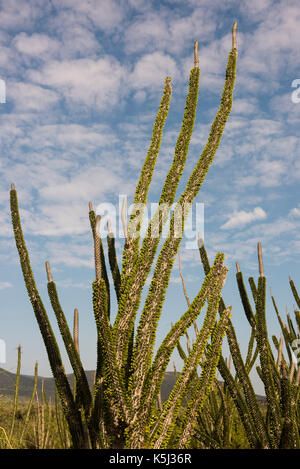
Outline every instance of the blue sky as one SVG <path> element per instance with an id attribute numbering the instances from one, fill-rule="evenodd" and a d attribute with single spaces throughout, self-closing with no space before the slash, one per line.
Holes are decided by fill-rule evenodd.
<path id="1" fill-rule="evenodd" d="M 3 367 L 15 372 L 18 343 L 22 345 L 22 373 L 32 375 L 35 359 L 39 362 L 40 375 L 49 376 L 50 372 L 44 346 L 26 293 L 12 233 L 9 209 L 9 188 L 13 181 L 17 188 L 24 231 L 35 277 L 56 332 L 55 320 L 47 298 L 44 262 L 49 259 L 66 315 L 71 322 L 74 307 L 79 308 L 81 355 L 86 369 L 95 368 L 96 337 L 91 302 L 91 283 L 94 277 L 93 248 L 88 217 L 88 202 L 92 201 L 95 207 L 102 202 L 118 203 L 119 194 L 127 194 L 130 205 L 139 173 L 150 142 L 152 127 L 160 100 L 165 77 L 171 75 L 173 92 L 160 153 L 148 201 L 157 202 L 160 188 L 173 157 L 174 149 L 182 118 L 190 70 L 193 65 L 193 43 L 199 40 L 200 88 L 196 122 L 186 167 L 178 192 L 182 189 L 205 144 L 212 120 L 218 108 L 231 41 L 231 30 L 234 20 L 238 21 L 238 66 L 233 109 L 216 157 L 196 201 L 205 204 L 205 242 L 211 260 L 218 251 L 224 251 L 229 272 L 223 295 L 225 303 L 233 306 L 233 321 L 244 354 L 250 331 L 241 306 L 235 282 L 235 261 L 239 262 L 245 278 L 258 276 L 256 246 L 258 241 L 262 242 L 266 277 L 284 317 L 286 308 L 292 313 L 294 303 L 288 282 L 290 274 L 300 289 L 300 209 L 299 190 L 300 170 L 299 103 L 292 102 L 292 82 L 299 77 L 300 7 L 298 1 L 286 0 L 220 1 L 204 0 L 168 1 L 60 0 L 0 1 L 0 78 L 6 82 L 6 103 L 0 104 L 1 135 L 0 228 L 0 268 L 1 322 L 0 336 L 6 343 L 7 360 Z M 176 261 L 158 332 L 157 344 L 186 308 Z M 198 251 L 181 249 L 183 268 L 190 299 L 200 290 L 203 277 Z M 270 334 L 280 331 L 268 297 L 267 316 Z M 63 352 L 67 372 L 71 368 Z M 120 253 L 123 239 L 116 242 Z M 180 361 L 175 357 L 177 368 L 181 367 Z"/>

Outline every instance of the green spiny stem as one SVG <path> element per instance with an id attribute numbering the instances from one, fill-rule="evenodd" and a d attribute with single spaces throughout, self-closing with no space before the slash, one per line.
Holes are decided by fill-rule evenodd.
<path id="1" fill-rule="evenodd" d="M 102 241 L 100 235 L 100 224 L 101 218 L 94 213 L 91 203 L 89 205 L 90 210 L 89 215 L 93 236 L 94 242 L 94 257 L 96 281 L 100 282 L 103 278 L 105 282 L 106 288 L 104 296 L 104 303 L 101 307 L 109 317 L 110 311 L 109 286 L 107 289 L 108 280 L 107 273 L 105 280 L 104 273 L 106 270 Z M 97 330 L 97 360 L 94 395 L 97 395 L 100 400 L 102 384 L 99 388 L 98 384 L 101 380 L 103 376 L 104 366 L 104 354 L 105 342 L 103 342 L 103 337 L 101 329 L 101 322 L 96 315 L 95 304 L 93 298 L 94 314 Z M 97 300 L 101 301 L 101 294 Z"/>
<path id="2" fill-rule="evenodd" d="M 278 353 L 278 356 L 276 364 L 277 368 L 280 369 L 280 365 L 282 358 L 282 349 L 283 341 L 282 334 L 279 342 L 277 338 L 275 335 L 272 335 L 272 339 L 275 347 Z"/>
<path id="3" fill-rule="evenodd" d="M 231 434 L 230 436 L 230 414 L 232 413 L 229 411 L 233 409 L 229 409 L 228 400 L 221 385 L 220 384 L 216 378 L 215 381 L 221 399 L 222 407 L 223 413 L 222 411 L 223 419 L 223 443 L 225 448 L 229 448 Z"/>
<path id="4" fill-rule="evenodd" d="M 255 339 L 255 337 L 253 329 L 252 328 L 250 339 L 248 345 L 248 349 L 245 364 L 246 369 L 249 365 L 249 364 L 251 361 L 253 350 Z"/>
<path id="5" fill-rule="evenodd" d="M 255 302 L 256 302 L 257 294 L 257 288 L 253 277 L 249 277 L 248 280 L 252 293 L 252 294 L 254 301 Z"/>
<path id="6" fill-rule="evenodd" d="M 178 340 L 192 323 L 199 314 L 201 309 L 205 305 L 205 300 L 210 291 L 214 289 L 214 285 L 220 275 L 225 275 L 226 269 L 221 271 L 223 256 L 220 254 L 216 256 L 216 260 L 210 273 L 204 281 L 202 288 L 187 311 L 177 323 L 173 325 L 171 330 L 159 348 L 152 366 L 146 379 L 143 388 L 137 382 L 136 384 L 141 395 L 135 393 L 135 387 L 130 386 L 134 393 L 131 398 L 131 402 L 136 402 L 141 406 L 136 412 L 135 418 L 139 421 L 134 425 L 139 425 L 141 429 L 146 426 L 151 414 L 151 409 L 159 392 L 167 366 L 170 357 L 176 345 L 179 346 Z M 187 357 L 183 351 L 183 360 L 186 361 Z M 144 377 L 141 375 L 141 382 L 144 383 Z"/>
<path id="7" fill-rule="evenodd" d="M 32 392 L 27 409 L 26 415 L 22 431 L 19 442 L 20 445 L 22 445 L 23 439 L 26 431 L 28 427 L 29 420 L 32 407 L 35 395 L 37 389 L 38 375 L 38 364 L 36 361 L 34 371 L 34 380 Z"/>
<path id="8" fill-rule="evenodd" d="M 83 428 L 80 414 L 76 408 L 70 387 L 63 366 L 58 346 L 45 309 L 39 295 L 31 268 L 29 257 L 22 231 L 18 207 L 17 192 L 13 187 L 10 193 L 10 198 L 12 222 L 16 244 L 20 259 L 20 262 L 27 290 L 41 333 L 45 344 L 51 368 L 59 394 L 64 412 L 69 425 L 71 435 L 74 447 L 82 448 L 86 446 L 83 433 Z"/>
<path id="9" fill-rule="evenodd" d="M 104 397 L 104 367 L 103 365 L 102 377 L 96 378 L 93 388 L 93 402 L 91 415 L 90 420 L 90 424 L 93 428 L 94 433 L 99 436 L 99 448 L 104 449 L 110 448 L 110 440 L 107 432 L 106 423 L 108 419 L 108 407 L 106 404 Z"/>
<path id="10" fill-rule="evenodd" d="M 239 389 L 228 368 L 223 357 L 221 355 L 218 365 L 218 369 L 227 387 L 234 402 L 247 436 L 249 443 L 252 448 L 257 448 L 260 441 L 259 436 L 257 432 L 257 428 L 253 425 L 253 421 L 252 416 L 242 394 Z"/>
<path id="11" fill-rule="evenodd" d="M 76 351 L 79 356 L 79 320 L 78 309 L 76 308 L 74 309 L 73 320 L 73 339 Z M 74 373 L 73 378 L 73 395 L 75 399 L 75 403 L 76 401 L 77 403 L 78 395 L 76 387 L 76 378 Z"/>
<path id="12" fill-rule="evenodd" d="M 294 412 L 294 408 L 292 396 L 292 386 L 290 385 L 285 367 L 282 367 L 281 390 L 281 403 L 283 422 L 280 438 L 279 447 L 281 449 L 297 449 L 297 435 L 298 431 L 295 417 Z"/>
<path id="13" fill-rule="evenodd" d="M 20 379 L 21 359 L 21 347 L 19 344 L 18 349 L 18 355 L 17 366 L 16 379 L 15 386 L 14 399 L 13 410 L 11 426 L 9 436 L 9 440 L 11 440 L 13 434 L 15 421 L 16 412 L 17 412 L 18 401 L 19 389 Z"/>
<path id="14" fill-rule="evenodd" d="M 297 335 L 293 324 L 289 314 L 287 314 L 287 320 L 289 328 L 289 336 L 291 341 L 292 341 L 297 338 Z"/>
<path id="15" fill-rule="evenodd" d="M 120 292 L 121 278 L 117 260 L 115 245 L 115 239 L 112 233 L 110 233 L 107 237 L 108 251 L 108 255 L 110 267 L 114 284 L 117 299 L 119 302 L 120 296 Z"/>
<path id="16" fill-rule="evenodd" d="M 168 400 L 164 407 L 163 412 L 158 420 L 157 429 L 155 433 L 151 438 L 150 443 L 150 447 L 154 449 L 161 448 L 165 448 L 168 443 L 168 441 L 174 428 L 175 421 L 179 411 L 182 400 L 187 392 L 187 384 L 190 379 L 191 373 L 191 365 L 195 369 L 198 365 L 200 360 L 199 353 L 202 355 L 205 349 L 205 347 L 201 350 L 200 339 L 197 345 L 198 337 L 196 341 L 180 376 L 174 387 Z M 209 334 L 211 334 L 214 327 L 210 326 L 210 330 Z M 217 313 L 217 307 L 214 312 Z M 201 332 L 198 336 L 202 336 Z M 206 335 L 206 343 L 208 339 Z M 194 413 L 195 418 L 197 414 Z"/>
<path id="17" fill-rule="evenodd" d="M 127 351 L 128 337 L 133 326 L 136 312 L 139 306 L 142 290 L 152 265 L 159 242 L 163 227 L 167 220 L 166 214 L 162 219 L 160 210 L 158 209 L 149 224 L 146 236 L 143 241 L 140 253 L 132 269 L 130 276 L 122 286 L 122 293 L 119 304 L 119 309 L 114 326 L 114 334 L 116 338 L 117 359 L 125 365 L 128 353 Z M 181 131 L 177 140 L 173 161 L 165 181 L 159 201 L 159 207 L 166 203 L 170 209 L 174 201 L 177 188 L 184 168 L 190 141 L 194 126 L 197 104 L 199 81 L 199 68 L 191 69 L 188 95 L 187 95 L 185 111 L 182 124 Z"/>
<path id="18" fill-rule="evenodd" d="M 187 358 L 187 356 L 184 351 L 179 341 L 177 344 L 176 344 L 179 355 L 181 359 L 185 362 Z"/>
<path id="19" fill-rule="evenodd" d="M 296 321 L 298 328 L 299 334 L 300 332 L 300 311 L 299 311 L 295 309 L 294 312 Z"/>
<path id="20" fill-rule="evenodd" d="M 239 271 L 236 275 L 239 292 L 246 316 L 251 326 L 256 338 L 258 337 L 258 331 L 256 321 L 256 315 L 254 315 L 249 301 L 245 286 L 244 285 L 242 273 Z M 259 263 L 260 271 L 263 272 L 262 254 L 261 249 L 261 245 L 262 244 L 258 243 L 259 247 Z M 255 303 L 256 303 L 258 296 L 257 290 L 258 289 L 254 290 L 255 283 L 253 287 L 253 295 L 255 299 Z M 275 367 L 275 377 L 276 383 L 280 386 L 279 376 Z M 272 352 L 268 341 L 267 346 L 269 350 L 270 356 L 272 356 Z M 273 359 L 272 364 L 274 368 L 274 361 Z"/>
<path id="21" fill-rule="evenodd" d="M 129 419 L 129 412 L 128 403 L 126 397 L 124 381 L 122 380 L 119 366 L 117 362 L 116 355 L 112 333 L 112 329 L 109 320 L 107 308 L 108 307 L 107 302 L 108 301 L 105 282 L 102 278 L 93 282 L 93 300 L 94 312 L 98 330 L 101 337 L 101 344 L 103 347 L 103 356 L 106 366 L 106 370 L 109 374 L 110 384 L 116 397 L 117 397 L 118 407 L 116 410 L 119 414 L 121 419 L 124 419 L 127 423 Z"/>
<path id="22" fill-rule="evenodd" d="M 247 373 L 249 374 L 251 370 L 258 355 L 258 348 L 256 347 L 254 352 L 253 356 L 252 356 L 255 340 L 255 334 L 253 328 L 251 331 L 251 335 L 250 340 L 248 346 L 248 350 L 246 359 L 245 364 L 245 368 L 247 369 Z"/>
<path id="23" fill-rule="evenodd" d="M 290 276 L 289 281 L 290 285 L 293 295 L 298 306 L 300 309 L 300 298 L 298 294 L 297 290 L 292 279 L 291 278 Z"/>
<path id="24" fill-rule="evenodd" d="M 73 369 L 76 380 L 76 387 L 80 397 L 80 401 L 84 408 L 86 419 L 89 419 L 91 403 L 91 395 L 86 375 L 81 362 L 80 358 L 70 331 L 63 311 L 60 304 L 57 292 L 55 281 L 49 281 L 47 286 L 48 288 L 48 292 L 51 304 L 56 317 L 59 328 L 70 362 Z"/>
<path id="25" fill-rule="evenodd" d="M 94 242 L 95 257 L 100 257 L 99 258 L 99 263 L 97 259 L 97 268 L 99 272 L 102 271 L 100 276 L 104 278 L 106 284 L 106 288 L 108 293 L 108 311 L 110 315 L 110 289 L 108 276 L 107 271 L 103 245 L 98 228 L 98 224 L 100 223 L 100 217 L 97 218 L 92 206 L 91 201 L 89 204 L 89 218 L 92 232 L 93 236 Z M 96 264 L 96 258 L 95 259 Z"/>
<path id="26" fill-rule="evenodd" d="M 252 419 L 253 430 L 252 432 L 254 435 L 257 431 L 263 448 L 270 448 L 270 443 L 267 431 L 261 411 L 251 382 L 243 361 L 234 328 L 230 319 L 228 322 L 227 337 L 229 347 L 237 375 L 242 386 L 247 405 Z M 205 274 L 209 273 L 210 265 L 204 244 L 200 243 L 199 251 Z M 219 312 L 225 311 L 226 307 L 222 298 L 220 300 L 220 307 Z M 243 425 L 248 425 L 248 421 L 246 424 L 242 419 Z"/>
<path id="27" fill-rule="evenodd" d="M 257 345 L 255 351 L 251 360 L 246 368 L 247 373 L 249 374 L 253 367 L 258 357 L 258 355 L 259 351 Z"/>
<path id="28" fill-rule="evenodd" d="M 130 378 L 132 374 L 133 370 L 133 365 L 132 360 L 134 348 L 134 327 L 132 327 L 130 332 L 128 344 L 128 350 L 127 361 L 125 369 L 125 379 L 126 389 L 128 389 L 129 385 Z"/>
<path id="29" fill-rule="evenodd" d="M 222 449 L 221 445 L 217 442 L 210 436 L 209 435 L 204 433 L 202 429 L 197 428 L 195 431 L 195 438 L 196 436 L 199 440 L 203 442 L 204 446 L 203 450 L 208 448 L 211 449 Z"/>
<path id="30" fill-rule="evenodd" d="M 139 208 L 136 212 L 131 214 L 128 226 L 128 239 L 123 252 L 122 283 L 122 290 L 124 290 L 128 276 L 129 276 L 137 259 L 139 246 L 141 224 L 148 193 L 150 184 L 160 148 L 164 125 L 168 114 L 171 95 L 172 93 L 171 78 L 167 77 L 165 81 L 165 85 L 163 94 L 155 121 L 150 145 L 140 176 L 136 189 L 134 199 L 134 206 Z"/>
<path id="31" fill-rule="evenodd" d="M 224 282 L 224 272 L 223 275 L 219 280 L 214 289 L 209 292 L 208 304 L 206 316 L 202 327 L 185 364 L 182 372 L 174 387 L 159 419 L 158 429 L 155 434 L 151 439 L 151 447 L 156 448 L 161 447 L 160 445 L 167 440 L 171 433 L 177 416 L 179 411 L 180 405 L 187 392 L 187 388 L 186 386 L 192 374 L 197 367 L 202 357 L 216 321 L 216 317 L 218 309 L 221 290 Z"/>
<path id="32" fill-rule="evenodd" d="M 265 312 L 265 301 L 266 279 L 264 276 L 260 276 L 258 280 L 258 286 L 256 307 L 257 315 L 257 331 L 258 329 L 257 342 L 258 346 L 263 379 L 270 416 L 271 434 L 273 448 L 276 448 L 280 430 L 280 412 L 277 405 L 277 394 L 275 390 L 274 379 L 272 371 L 271 360 L 275 361 L 270 354 L 270 349 L 268 339 Z"/>
<path id="33" fill-rule="evenodd" d="M 97 361 L 95 377 L 95 382 L 93 388 L 93 406 L 91 416 L 91 425 L 95 434 L 100 434 L 100 444 L 102 448 L 107 448 L 110 441 L 106 429 L 110 425 L 105 425 L 105 421 L 111 420 L 110 406 L 105 398 L 105 390 L 108 377 L 106 372 L 109 360 L 107 359 L 105 338 L 103 335 L 103 320 L 109 322 L 110 306 L 109 283 L 107 273 L 102 241 L 100 235 L 100 216 L 96 216 L 91 203 L 89 203 L 89 216 L 94 242 L 94 256 L 95 264 L 96 282 L 100 283 L 104 280 L 106 288 L 101 287 L 103 292 L 98 291 L 98 297 L 93 286 L 93 306 L 94 314 L 97 330 Z M 118 402 L 116 404 L 113 412 L 117 420 L 118 408 Z"/>
<path id="34" fill-rule="evenodd" d="M 131 398 L 133 405 L 133 410 L 137 411 L 141 403 L 142 397 L 142 407 L 137 414 L 141 416 L 146 409 L 150 410 L 150 407 L 160 388 L 170 357 L 180 338 L 192 324 L 195 319 L 197 318 L 205 304 L 206 298 L 213 289 L 220 276 L 226 273 L 221 271 L 224 258 L 223 254 L 219 253 L 216 257 L 214 264 L 212 268 L 206 277 L 203 283 L 200 291 L 184 315 L 176 323 L 172 328 L 162 343 L 158 350 L 152 366 L 147 378 L 142 373 L 138 378 L 135 373 L 131 380 L 131 384 L 130 389 L 132 393 Z M 143 383 L 146 378 L 146 384 Z"/>
<path id="35" fill-rule="evenodd" d="M 189 402 L 184 418 L 183 430 L 180 438 L 178 448 L 181 449 L 188 447 L 190 439 L 193 435 L 193 431 L 195 423 L 195 417 L 204 404 L 205 399 L 207 398 L 212 386 L 221 352 L 222 340 L 225 335 L 227 326 L 227 322 L 231 314 L 231 307 L 224 311 L 224 312 L 214 330 L 212 336 L 211 343 L 208 347 L 208 350 L 206 356 L 206 360 L 203 367 L 200 379 Z"/>
<path id="36" fill-rule="evenodd" d="M 198 162 L 189 179 L 185 190 L 179 199 L 177 206 L 183 208 L 182 214 L 182 226 L 181 235 L 177 237 L 171 235 L 165 242 L 159 255 L 158 258 L 145 304 L 138 327 L 135 346 L 136 353 L 133 359 L 138 365 L 135 374 L 140 375 L 141 371 L 149 369 L 152 357 L 152 351 L 155 339 L 155 334 L 162 307 L 164 301 L 172 267 L 181 241 L 184 228 L 184 221 L 189 213 L 184 209 L 187 204 L 191 204 L 198 193 L 219 145 L 225 124 L 229 116 L 232 105 L 232 98 L 235 80 L 236 58 L 237 57 L 236 50 L 232 50 L 229 55 L 228 63 L 224 88 L 220 108 L 213 123 L 208 141 L 202 153 Z M 174 233 L 175 218 L 176 208 L 171 218 L 170 225 L 171 233 Z M 144 355 L 145 344 L 148 352 Z"/>
<path id="37" fill-rule="evenodd" d="M 248 297 L 243 280 L 242 272 L 237 272 L 236 274 L 236 278 L 240 295 L 244 309 L 247 318 L 249 322 L 254 331 L 256 329 L 256 325 L 254 316 Z"/>
<path id="38" fill-rule="evenodd" d="M 280 315 L 274 298 L 275 297 L 271 296 L 272 302 L 278 319 L 282 332 L 289 358 L 290 364 L 292 360 L 292 356 L 289 345 L 290 343 L 289 332 Z"/>
<path id="39" fill-rule="evenodd" d="M 270 448 L 270 443 L 267 431 L 261 411 L 251 382 L 241 355 L 236 336 L 232 323 L 229 323 L 227 331 L 227 335 L 228 343 L 237 375 L 242 386 L 246 402 L 252 419 L 252 423 L 258 434 L 263 448 Z"/>

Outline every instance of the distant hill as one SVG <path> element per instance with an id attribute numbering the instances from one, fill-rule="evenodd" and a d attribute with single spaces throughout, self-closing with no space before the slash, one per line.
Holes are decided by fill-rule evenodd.
<path id="1" fill-rule="evenodd" d="M 16 375 L 0 368 L 0 395 L 11 397 L 14 395 Z M 162 401 L 165 402 L 168 398 L 176 382 L 176 376 L 174 372 L 166 372 L 162 385 L 161 390 Z M 20 375 L 20 379 L 19 396 L 22 398 L 30 398 L 33 389 L 34 377 L 27 375 Z M 44 380 L 44 386 L 47 396 L 53 400 L 55 396 L 55 384 L 53 378 L 48 378 L 38 377 L 38 392 L 40 395 L 42 384 L 42 380 Z M 92 386 L 94 379 L 94 370 L 87 370 L 86 373 L 89 385 Z M 262 405 L 266 402 L 265 396 L 256 395 Z M 73 374 L 66 375 L 67 376 L 71 386 L 73 385 Z"/>
<path id="2" fill-rule="evenodd" d="M 6 370 L 0 368 L 0 395 L 11 397 L 14 395 L 15 389 L 16 375 Z M 32 391 L 35 377 L 27 375 L 20 375 L 19 396 L 22 398 L 30 398 Z M 176 377 L 174 372 L 166 372 L 161 391 L 163 402 L 168 399 L 170 393 L 176 382 Z M 42 379 L 44 382 L 44 386 L 47 396 L 53 400 L 55 396 L 55 384 L 53 378 L 48 378 L 38 377 L 38 392 L 40 395 L 42 384 Z M 89 385 L 92 386 L 94 379 L 94 370 L 87 370 L 86 373 Z M 69 374 L 67 377 L 72 387 L 73 384 L 73 374 Z"/>

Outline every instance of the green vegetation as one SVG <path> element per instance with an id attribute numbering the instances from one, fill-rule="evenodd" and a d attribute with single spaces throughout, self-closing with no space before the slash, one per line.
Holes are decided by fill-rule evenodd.
<path id="1" fill-rule="evenodd" d="M 282 350 L 283 340 L 272 339 L 279 358 L 274 357 L 268 335 L 265 314 L 266 279 L 264 275 L 260 243 L 258 249 L 260 275 L 257 282 L 249 279 L 254 304 L 252 308 L 238 265 L 237 283 L 243 307 L 252 330 L 246 360 L 242 358 L 231 319 L 231 307 L 226 307 L 221 294 L 228 270 L 224 265 L 224 253 L 217 253 L 211 267 L 203 243 L 198 244 L 205 275 L 202 287 L 179 320 L 172 327 L 154 356 L 153 352 L 157 329 L 173 265 L 182 239 L 187 212 L 184 207 L 193 202 L 198 193 L 216 154 L 232 105 L 237 58 L 236 23 L 233 28 L 233 45 L 229 55 L 220 107 L 212 124 L 209 137 L 170 218 L 170 236 L 164 241 L 155 263 L 156 255 L 167 216 L 158 209 L 151 220 L 145 238 L 140 240 L 139 229 L 142 223 L 143 210 L 160 147 L 164 124 L 168 113 L 171 94 L 171 79 L 167 77 L 149 148 L 136 189 L 134 201 L 138 209 L 132 212 L 128 225 L 123 223 L 125 235 L 122 268 L 118 266 L 113 233 L 108 234 L 108 258 L 118 305 L 115 321 L 111 323 L 111 294 L 104 250 L 99 228 L 101 221 L 89 203 L 89 216 L 94 243 L 95 279 L 92 285 L 92 300 L 97 332 L 97 364 L 94 383 L 90 386 L 80 358 L 78 340 L 78 313 L 75 309 L 73 336 L 66 320 L 48 261 L 46 265 L 49 297 L 74 374 L 74 387 L 70 384 L 63 365 L 58 345 L 45 308 L 36 286 L 22 230 L 16 189 L 13 183 L 10 192 L 12 224 L 26 287 L 46 348 L 57 391 L 56 402 L 51 404 L 42 390 L 40 401 L 36 392 L 37 372 L 33 392 L 26 411 L 23 426 L 17 422 L 20 361 L 19 355 L 14 401 L 10 411 L 11 425 L 0 428 L 2 447 L 50 447 L 103 449 L 108 448 L 140 449 L 145 448 L 300 448 L 299 435 L 299 366 L 297 372 L 292 356 L 293 341 L 298 337 L 292 320 L 288 316 L 288 327 L 282 322 L 273 298 L 273 303 L 280 322 L 289 360 L 285 359 Z M 185 164 L 196 115 L 199 81 L 198 43 L 195 42 L 195 65 L 191 72 L 182 125 L 175 148 L 174 158 L 161 190 L 160 203 L 172 206 Z M 176 346 L 183 361 L 183 368 L 168 398 L 161 403 L 161 387 L 170 358 Z M 258 358 L 257 371 L 265 386 L 266 406 L 262 406 L 255 394 L 249 375 Z M 147 296 L 136 328 L 136 318 L 140 307 L 142 292 L 153 266 L 154 268 Z M 194 343 L 188 341 L 186 354 L 179 342 L 193 324 L 196 332 Z M 226 334 L 234 367 L 222 356 L 222 345 Z M 195 322 L 204 308 L 205 313 L 200 331 Z M 294 283 L 290 280 L 293 295 L 299 307 L 299 297 Z M 176 213 L 181 210 L 181 230 L 178 236 Z M 222 384 L 216 378 L 217 369 L 223 380 Z M 299 311 L 294 313 L 299 328 Z"/>

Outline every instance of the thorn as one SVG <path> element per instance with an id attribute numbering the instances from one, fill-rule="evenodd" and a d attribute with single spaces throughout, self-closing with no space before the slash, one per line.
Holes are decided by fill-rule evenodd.
<path id="1" fill-rule="evenodd" d="M 89 210 L 90 212 L 93 211 L 93 207 L 92 202 L 89 202 L 88 206 L 89 204 Z"/>
<path id="2" fill-rule="evenodd" d="M 292 280 L 291 276 L 289 274 L 289 282 L 293 281 Z"/>
<path id="3" fill-rule="evenodd" d="M 237 39 L 236 35 L 237 27 L 237 21 L 235 21 L 233 25 L 232 32 L 232 47 L 233 49 L 237 49 Z"/>
<path id="4" fill-rule="evenodd" d="M 199 64 L 198 49 L 198 41 L 196 40 L 194 44 L 194 66 L 195 68 L 199 68 Z"/>
<path id="5" fill-rule="evenodd" d="M 11 190 L 15 190 L 15 185 L 13 182 L 11 185 Z"/>
<path id="6" fill-rule="evenodd" d="M 53 282 L 53 279 L 50 268 L 50 265 L 48 261 L 45 262 L 47 276 L 48 282 Z"/>
<path id="7" fill-rule="evenodd" d="M 237 273 L 241 272 L 240 271 L 240 267 L 238 262 L 236 262 L 236 265 Z"/>
<path id="8" fill-rule="evenodd" d="M 258 255 L 259 269 L 259 273 L 261 277 L 264 277 L 264 269 L 262 255 L 262 247 L 260 242 L 259 241 L 257 245 Z"/>

